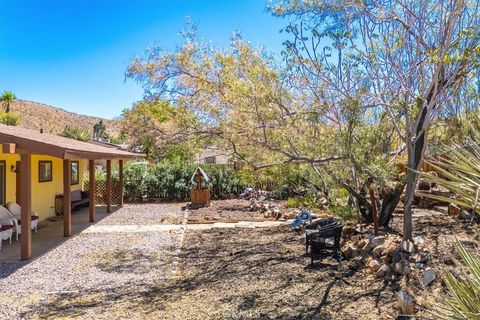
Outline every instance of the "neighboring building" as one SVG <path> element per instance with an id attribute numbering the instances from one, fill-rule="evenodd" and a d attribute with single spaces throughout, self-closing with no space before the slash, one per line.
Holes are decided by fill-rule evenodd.
<path id="1" fill-rule="evenodd" d="M 87 170 L 91 178 L 89 183 L 94 183 L 94 162 L 100 160 L 107 160 L 107 184 L 111 184 L 111 160 L 118 160 L 120 170 L 120 194 L 123 194 L 123 161 L 144 156 L 137 154 L 58 136 L 18 127 L 2 125 L 0 123 L 0 141 L 2 148 L 0 154 L 0 204 L 4 205 L 9 202 L 17 202 L 24 208 L 28 208 L 37 212 L 40 221 L 55 216 L 55 199 L 58 194 L 68 194 L 64 198 L 65 204 L 63 208 L 65 236 L 71 236 L 71 213 L 70 200 L 73 204 L 73 193 L 78 194 L 78 190 L 84 190 L 83 177 Z M 22 259 L 29 259 L 31 255 L 31 237 L 23 235 L 30 231 L 27 224 L 22 223 Z M 95 220 L 95 200 L 90 196 L 90 222 Z M 107 197 L 107 212 L 110 212 L 112 203 L 111 187 Z M 30 221 L 30 211 L 26 209 L 22 211 L 22 221 Z M 90 184 L 88 189 L 93 190 L 94 185 Z M 124 202 L 121 196 L 119 205 Z"/>
<path id="2" fill-rule="evenodd" d="M 207 146 L 196 156 L 195 161 L 198 164 L 218 164 L 223 165 L 228 164 L 229 160 L 229 156 L 227 150 L 224 149 L 219 147 Z"/>

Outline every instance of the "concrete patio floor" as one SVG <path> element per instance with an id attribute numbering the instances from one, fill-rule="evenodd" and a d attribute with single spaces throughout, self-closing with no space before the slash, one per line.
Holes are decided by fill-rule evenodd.
<path id="1" fill-rule="evenodd" d="M 37 232 L 32 231 L 32 260 L 40 256 L 63 243 L 70 238 L 63 237 L 63 217 L 54 217 L 39 223 Z M 96 213 L 96 222 L 92 223 L 89 222 L 89 208 L 87 207 L 72 211 L 72 231 L 74 236 L 108 216 L 105 206 L 97 206 Z M 0 262 L 20 261 L 21 235 L 17 242 L 15 233 L 12 238 L 12 242 L 11 244 L 7 241 L 2 241 L 2 247 L 0 250 Z M 111 209 L 115 212 L 116 206 Z"/>

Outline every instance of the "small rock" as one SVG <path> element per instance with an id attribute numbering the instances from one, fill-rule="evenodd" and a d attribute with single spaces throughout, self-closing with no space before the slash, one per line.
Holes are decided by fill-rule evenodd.
<path id="1" fill-rule="evenodd" d="M 471 219 L 471 214 L 468 212 L 464 210 L 462 210 L 458 216 L 458 218 L 463 220 L 467 220 Z"/>
<path id="2" fill-rule="evenodd" d="M 415 252 L 414 243 L 409 240 L 405 240 L 401 242 L 400 249 L 405 252 L 411 254 Z"/>
<path id="3" fill-rule="evenodd" d="M 356 248 L 349 243 L 346 243 L 342 248 L 342 252 L 347 259 L 350 259 L 356 257 L 358 254 L 358 252 Z"/>
<path id="4" fill-rule="evenodd" d="M 375 260 L 371 260 L 368 264 L 369 267 L 372 272 L 375 273 L 380 269 L 381 265 L 381 263 L 377 260 L 373 259 Z"/>
<path id="5" fill-rule="evenodd" d="M 452 216 L 459 216 L 462 211 L 461 208 L 456 205 L 452 203 L 450 203 L 448 207 L 448 214 Z"/>
<path id="6" fill-rule="evenodd" d="M 385 276 L 389 270 L 390 269 L 388 265 L 384 264 L 376 271 L 376 274 L 375 272 L 376 277 L 380 278 Z"/>
<path id="7" fill-rule="evenodd" d="M 357 245 L 357 249 L 361 250 L 362 249 L 368 244 L 368 240 L 366 239 L 363 239 L 359 240 L 359 241 Z"/>
<path id="8" fill-rule="evenodd" d="M 414 313 L 414 305 L 413 300 L 406 292 L 402 290 L 397 295 L 397 299 L 398 305 L 402 314 L 407 315 L 413 315 Z"/>
<path id="9" fill-rule="evenodd" d="M 434 270 L 435 269 L 430 268 L 426 268 L 423 274 L 423 283 L 426 287 L 427 286 L 432 283 L 435 279 L 436 278 L 436 274 Z"/>
<path id="10" fill-rule="evenodd" d="M 417 246 L 424 243 L 424 239 L 420 236 L 415 236 L 417 237 L 413 237 L 413 242 L 415 246 Z"/>
<path id="11" fill-rule="evenodd" d="M 382 255 L 384 250 L 384 246 L 383 245 L 379 245 L 374 248 L 372 252 L 375 257 L 380 258 Z"/>
<path id="12" fill-rule="evenodd" d="M 410 261 L 414 263 L 423 263 L 427 262 L 428 258 L 428 256 L 424 254 L 420 253 L 416 253 L 410 257 Z"/>
<path id="13" fill-rule="evenodd" d="M 372 247 L 376 247 L 385 243 L 385 237 L 383 236 L 376 236 L 372 238 L 370 242 L 371 246 Z"/>

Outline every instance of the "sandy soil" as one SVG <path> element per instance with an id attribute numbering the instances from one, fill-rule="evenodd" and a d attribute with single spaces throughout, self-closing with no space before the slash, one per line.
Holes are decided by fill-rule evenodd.
<path id="1" fill-rule="evenodd" d="M 199 208 L 191 210 L 188 219 L 188 223 L 203 223 L 226 222 L 251 221 L 260 221 L 271 220 L 274 218 L 265 218 L 264 214 L 259 211 L 250 211 L 250 201 L 242 199 L 230 199 L 228 200 L 222 200 L 212 201 L 210 207 Z M 269 202 L 279 208 L 282 213 L 286 211 L 293 211 L 293 209 L 286 208 L 286 201 L 272 200 Z"/>

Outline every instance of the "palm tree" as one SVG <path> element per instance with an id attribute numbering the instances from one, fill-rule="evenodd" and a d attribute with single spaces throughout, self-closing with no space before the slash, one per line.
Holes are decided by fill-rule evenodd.
<path id="1" fill-rule="evenodd" d="M 13 92 L 9 91 L 4 91 L 1 97 L 0 96 L 0 101 L 4 103 L 5 105 L 5 112 L 8 113 L 10 112 L 10 103 L 16 99 L 16 97 Z"/>

